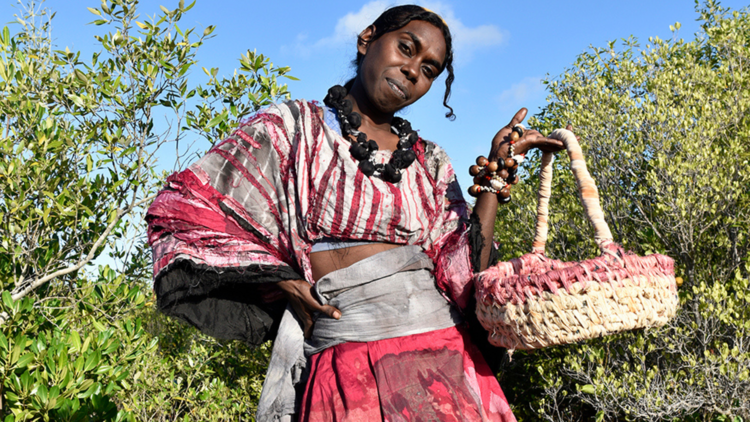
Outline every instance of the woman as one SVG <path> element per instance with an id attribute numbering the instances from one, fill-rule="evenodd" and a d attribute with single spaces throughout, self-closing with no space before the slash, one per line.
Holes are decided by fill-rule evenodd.
<path id="1" fill-rule="evenodd" d="M 495 377 L 469 336 L 466 320 L 472 320 L 471 274 L 487 267 L 492 251 L 492 231 L 498 202 L 496 194 L 480 193 L 470 218 L 447 155 L 438 146 L 417 136 L 408 123 L 393 114 L 421 98 L 444 70 L 448 72 L 444 102 L 446 107 L 453 79 L 451 33 L 437 14 L 418 6 L 399 6 L 388 10 L 358 36 L 357 76 L 344 87 L 331 88 L 325 106 L 300 100 L 276 105 L 256 115 L 186 171 L 173 175 L 148 212 L 149 238 L 154 252 L 156 293 L 161 311 L 190 322 L 209 335 L 257 344 L 275 338 L 273 353 L 259 405 L 257 420 L 492 420 L 515 421 Z M 489 159 L 494 162 L 508 158 L 510 130 L 525 117 L 525 108 L 497 133 L 491 144 Z M 533 148 L 560 150 L 561 143 L 529 130 L 515 144 L 515 155 Z"/>

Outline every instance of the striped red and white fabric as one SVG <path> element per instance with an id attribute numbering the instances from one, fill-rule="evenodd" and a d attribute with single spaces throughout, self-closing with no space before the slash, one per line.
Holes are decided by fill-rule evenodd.
<path id="1" fill-rule="evenodd" d="M 393 184 L 376 177 L 363 176 L 349 152 L 350 143 L 324 122 L 324 111 L 314 103 L 299 100 L 272 106 L 246 121 L 227 139 L 213 147 L 204 157 L 184 171 L 170 176 L 165 187 L 148 210 L 149 238 L 154 254 L 154 277 L 158 276 L 178 260 L 188 260 L 200 266 L 217 269 L 246 268 L 271 272 L 291 269 L 313 284 L 309 255 L 312 244 L 323 237 L 384 242 L 407 245 L 419 245 L 433 259 L 438 286 L 461 307 L 465 306 L 471 294 L 471 271 L 467 230 L 467 207 L 447 156 L 442 148 L 426 140 L 416 144 L 417 162 L 404 170 L 401 183 Z M 380 151 L 375 159 L 385 162 L 390 158 L 388 151 Z"/>

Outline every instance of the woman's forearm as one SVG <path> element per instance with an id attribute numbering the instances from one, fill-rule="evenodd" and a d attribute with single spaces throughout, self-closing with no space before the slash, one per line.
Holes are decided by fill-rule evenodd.
<path id="1" fill-rule="evenodd" d="M 533 148 L 537 148 L 544 152 L 554 152 L 564 149 L 563 143 L 559 140 L 544 137 L 537 130 L 522 130 L 520 138 L 516 137 L 511 139 L 511 133 L 514 127 L 525 119 L 528 109 L 522 108 L 514 115 L 509 124 L 500 129 L 492 140 L 492 146 L 488 158 L 489 162 L 497 162 L 513 155 L 522 155 Z M 474 212 L 478 217 L 481 225 L 482 247 L 480 255 L 479 270 L 483 271 L 488 267 L 491 254 L 495 221 L 497 213 L 498 200 L 495 194 L 490 192 L 480 192 L 475 203 Z M 511 144 L 512 140 L 515 144 L 512 152 Z M 568 125 L 567 129 L 572 131 L 572 126 Z"/>
<path id="2" fill-rule="evenodd" d="M 498 201 L 497 197 L 494 193 L 484 192 L 479 195 L 475 203 L 474 212 L 479 219 L 481 225 L 482 245 L 480 256 L 480 271 L 484 270 L 488 267 L 493 239 L 495 221 L 497 213 Z"/>

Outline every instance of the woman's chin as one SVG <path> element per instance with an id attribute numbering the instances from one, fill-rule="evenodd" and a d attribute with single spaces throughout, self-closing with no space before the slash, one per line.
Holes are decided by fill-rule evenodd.
<path id="1" fill-rule="evenodd" d="M 386 100 L 380 103 L 379 109 L 386 113 L 390 114 L 394 114 L 409 106 L 412 103 L 405 101 L 403 98 L 392 96 Z"/>

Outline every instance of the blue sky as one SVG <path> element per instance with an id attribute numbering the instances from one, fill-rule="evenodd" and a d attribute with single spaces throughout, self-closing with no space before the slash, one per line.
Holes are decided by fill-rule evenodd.
<path id="1" fill-rule="evenodd" d="M 540 80 L 546 76 L 560 75 L 589 45 L 602 46 L 608 41 L 635 35 L 645 45 L 649 36 L 672 38 L 669 26 L 679 21 L 682 25 L 677 37 L 692 39 L 699 26 L 693 0 L 563 1 L 510 1 L 431 0 L 419 3 L 443 15 L 454 33 L 456 56 L 456 78 L 450 103 L 458 116 L 455 122 L 445 120 L 442 99 L 444 83 L 442 77 L 426 96 L 404 113 L 421 135 L 442 145 L 450 155 L 463 189 L 471 183 L 467 170 L 477 155 L 488 153 L 491 137 L 524 105 L 533 114 L 545 105 L 546 94 Z M 231 74 L 241 53 L 253 49 L 270 57 L 276 65 L 290 66 L 300 82 L 289 81 L 292 97 L 321 100 L 331 85 L 344 82 L 353 75 L 350 62 L 354 55 L 356 34 L 370 23 L 388 6 L 404 3 L 391 1 L 242 1 L 198 0 L 196 5 L 184 18 L 182 27 L 216 25 L 215 37 L 205 45 L 199 57 L 201 66 L 219 68 L 222 74 Z M 100 5 L 97 0 L 47 0 L 46 5 L 58 13 L 52 27 L 57 47 L 90 53 L 95 46 L 93 36 L 103 28 L 85 24 L 95 18 L 85 8 Z M 174 9 L 178 0 L 142 0 L 139 9 L 143 19 L 159 11 L 159 4 Z M 12 21 L 15 1 L 3 0 L 0 5 L 4 23 Z M 748 3 L 732 0 L 721 4 L 734 9 L 745 7 Z M 170 156 L 164 156 L 162 166 L 170 168 Z M 194 76 L 202 79 L 201 71 Z"/>

